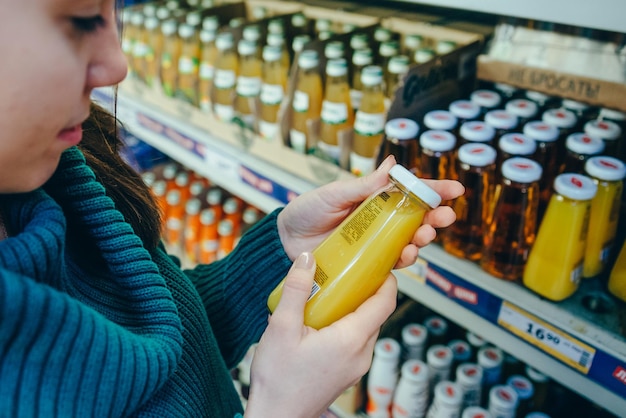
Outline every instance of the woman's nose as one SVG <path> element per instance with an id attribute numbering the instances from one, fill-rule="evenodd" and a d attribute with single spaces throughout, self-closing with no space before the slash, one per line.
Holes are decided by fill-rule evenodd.
<path id="1" fill-rule="evenodd" d="M 98 41 L 93 45 L 92 58 L 88 68 L 87 81 L 87 86 L 89 90 L 99 87 L 114 85 L 122 81 L 126 76 L 128 69 L 128 65 L 126 57 L 122 51 L 118 34 L 117 26 L 114 20 L 100 31 Z"/>

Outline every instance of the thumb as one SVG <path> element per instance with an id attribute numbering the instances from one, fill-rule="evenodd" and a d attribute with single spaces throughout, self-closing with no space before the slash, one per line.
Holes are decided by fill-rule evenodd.
<path id="1" fill-rule="evenodd" d="M 349 180 L 345 185 L 344 189 L 342 189 L 341 194 L 343 200 L 352 203 L 359 203 L 372 194 L 388 184 L 389 180 L 388 175 L 389 171 L 396 163 L 395 159 L 391 154 L 383 161 L 375 171 L 365 176 Z"/>
<path id="2" fill-rule="evenodd" d="M 280 300 L 272 316 L 276 317 L 280 316 L 283 323 L 289 322 L 291 325 L 300 329 L 304 322 L 304 308 L 310 296 L 313 284 L 313 280 L 315 271 L 315 259 L 312 253 L 304 252 L 298 256 L 286 277 L 284 281 Z"/>

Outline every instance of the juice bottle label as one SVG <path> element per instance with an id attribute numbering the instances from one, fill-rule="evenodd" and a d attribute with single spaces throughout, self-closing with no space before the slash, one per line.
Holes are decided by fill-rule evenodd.
<path id="1" fill-rule="evenodd" d="M 281 103 L 283 99 L 284 95 L 284 90 L 281 85 L 267 84 L 263 84 L 260 95 L 260 100 L 263 104 L 270 105 L 276 105 Z"/>
<path id="2" fill-rule="evenodd" d="M 230 70 L 216 70 L 215 75 L 214 84 L 216 88 L 221 89 L 229 89 L 234 87 L 236 83 L 236 75 L 234 71 Z"/>
<path id="3" fill-rule="evenodd" d="M 197 58 L 193 57 L 181 56 L 179 60 L 178 66 L 178 70 L 180 74 L 194 74 L 198 67 L 198 62 Z"/>
<path id="4" fill-rule="evenodd" d="M 214 66 L 209 63 L 205 62 L 200 63 L 199 72 L 199 78 L 202 80 L 212 80 L 214 75 Z"/>
<path id="5" fill-rule="evenodd" d="M 261 120 L 259 122 L 259 132 L 262 138 L 271 139 L 275 137 L 277 135 L 278 131 L 278 124 L 276 123 L 272 123 Z"/>
<path id="6" fill-rule="evenodd" d="M 305 154 L 307 150 L 306 149 L 306 134 L 297 130 L 291 128 L 290 133 L 290 137 L 291 147 L 296 151 L 300 153 Z"/>
<path id="7" fill-rule="evenodd" d="M 376 158 L 363 157 L 353 152 L 350 155 L 350 168 L 351 172 L 357 176 L 363 176 L 373 172 L 376 167 Z"/>
<path id="8" fill-rule="evenodd" d="M 318 144 L 319 149 L 329 157 L 333 160 L 337 162 L 340 158 L 341 150 L 339 146 L 337 145 L 331 145 L 326 143 L 322 141 L 321 140 Z"/>
<path id="9" fill-rule="evenodd" d="M 309 108 L 309 96 L 307 93 L 297 90 L 299 91 L 295 91 L 292 104 L 294 111 L 302 113 L 303 112 L 307 112 Z"/>
<path id="10" fill-rule="evenodd" d="M 383 133 L 384 129 L 385 119 L 385 115 L 381 113 L 373 113 L 357 112 L 356 115 L 354 126 L 355 133 L 365 136 L 370 136 L 377 135 Z"/>
<path id="11" fill-rule="evenodd" d="M 261 89 L 261 79 L 258 77 L 238 76 L 237 83 L 236 91 L 239 96 L 246 97 L 254 97 L 258 96 Z"/>
<path id="12" fill-rule="evenodd" d="M 352 89 L 350 92 L 350 96 L 351 104 L 353 109 L 359 109 L 362 101 L 363 93 L 362 91 Z"/>
<path id="13" fill-rule="evenodd" d="M 234 110 L 233 106 L 229 105 L 224 105 L 216 103 L 215 105 L 214 103 L 214 110 L 215 114 L 219 120 L 225 121 L 227 122 L 231 122 L 234 117 Z"/>
<path id="14" fill-rule="evenodd" d="M 326 100 L 322 104 L 321 117 L 322 121 L 328 124 L 341 124 L 346 122 L 348 118 L 348 106 L 344 103 L 331 102 Z"/>

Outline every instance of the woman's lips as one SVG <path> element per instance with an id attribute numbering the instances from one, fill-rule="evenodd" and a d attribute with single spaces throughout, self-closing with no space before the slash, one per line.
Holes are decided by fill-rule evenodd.
<path id="1" fill-rule="evenodd" d="M 58 137 L 61 141 L 65 142 L 71 146 L 79 144 L 82 139 L 82 125 L 78 124 L 70 128 L 64 129 L 59 133 Z"/>

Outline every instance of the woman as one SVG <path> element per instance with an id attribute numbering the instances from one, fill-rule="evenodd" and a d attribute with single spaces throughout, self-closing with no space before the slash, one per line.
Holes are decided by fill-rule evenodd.
<path id="1" fill-rule="evenodd" d="M 158 215 L 146 188 L 115 154 L 115 129 L 97 109 L 88 121 L 91 89 L 120 82 L 127 72 L 118 39 L 113 0 L 0 0 L 0 52 L 3 58 L 0 79 L 0 277 L 0 416 L 176 416 L 234 417 L 244 412 L 230 381 L 229 368 L 237 364 L 249 346 L 261 338 L 253 364 L 250 396 L 245 417 L 314 417 L 368 370 L 379 327 L 395 308 L 396 285 L 393 276 L 355 312 L 319 332 L 303 325 L 303 308 L 311 288 L 315 261 L 309 252 L 363 199 L 385 184 L 393 159 L 387 159 L 373 175 L 360 179 L 330 184 L 304 195 L 266 217 L 242 239 L 236 250 L 222 261 L 183 273 L 158 246 Z M 399 268 L 415 261 L 417 249 L 434 239 L 434 227 L 445 227 L 455 219 L 451 209 L 443 207 L 431 212 L 398 261 Z M 265 303 L 270 291 L 286 275 L 286 284 L 279 305 L 268 322 Z M 458 196 L 464 188 L 456 182 L 435 182 L 431 184 L 446 200 Z"/>

